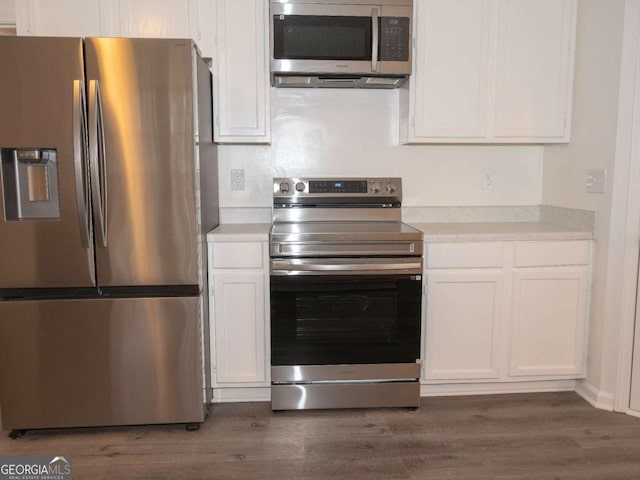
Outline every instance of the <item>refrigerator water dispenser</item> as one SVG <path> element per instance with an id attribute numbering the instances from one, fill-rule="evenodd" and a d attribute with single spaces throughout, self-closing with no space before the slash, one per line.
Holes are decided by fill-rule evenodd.
<path id="1" fill-rule="evenodd" d="M 57 153 L 56 149 L 46 148 L 1 148 L 1 165 L 5 215 L 5 220 L 43 219 L 60 217 L 60 210 L 58 186 L 58 172 Z"/>

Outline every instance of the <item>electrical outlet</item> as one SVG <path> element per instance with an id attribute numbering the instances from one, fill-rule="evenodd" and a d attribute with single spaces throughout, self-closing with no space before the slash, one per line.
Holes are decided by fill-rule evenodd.
<path id="1" fill-rule="evenodd" d="M 596 170 L 587 170 L 586 189 L 587 193 L 605 193 L 606 169 L 598 169 Z"/>
<path id="2" fill-rule="evenodd" d="M 481 172 L 481 191 L 493 191 L 495 188 L 495 179 L 494 170 L 484 169 Z"/>
<path id="3" fill-rule="evenodd" d="M 245 174 L 244 169 L 237 169 L 235 170 L 231 170 L 231 191 L 241 191 L 245 190 Z"/>

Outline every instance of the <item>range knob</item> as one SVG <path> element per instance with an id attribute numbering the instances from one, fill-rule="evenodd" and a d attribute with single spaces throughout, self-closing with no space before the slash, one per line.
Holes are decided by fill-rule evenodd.
<path id="1" fill-rule="evenodd" d="M 290 186 L 288 182 L 284 181 L 280 183 L 280 192 L 285 193 L 289 192 L 290 188 Z"/>
<path id="2" fill-rule="evenodd" d="M 370 188 L 372 193 L 378 193 L 380 190 L 380 186 L 377 182 L 373 182 L 372 184 L 371 182 Z"/>
<path id="3" fill-rule="evenodd" d="M 297 192 L 303 192 L 305 189 L 305 184 L 302 182 L 297 182 L 295 186 Z"/>
<path id="4" fill-rule="evenodd" d="M 389 183 L 391 184 L 387 184 L 386 187 L 387 192 L 391 194 L 395 192 L 397 188 L 395 184 L 393 183 Z"/>

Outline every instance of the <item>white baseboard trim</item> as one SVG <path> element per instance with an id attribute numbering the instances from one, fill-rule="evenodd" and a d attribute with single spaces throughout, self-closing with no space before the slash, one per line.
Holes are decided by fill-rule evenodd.
<path id="1" fill-rule="evenodd" d="M 611 393 L 602 391 L 586 380 L 581 380 L 577 382 L 575 390 L 580 396 L 593 406 L 600 409 L 610 411 L 614 411 L 614 395 Z"/>
<path id="2" fill-rule="evenodd" d="M 640 411 L 635 410 L 631 409 L 627 409 L 627 410 L 625 413 L 631 416 L 637 417 L 640 418 Z"/>
<path id="3" fill-rule="evenodd" d="M 448 384 L 422 384 L 420 391 L 421 397 L 465 395 L 484 395 L 497 394 L 520 393 L 533 393 L 563 391 L 574 391 L 576 387 L 576 380 L 553 380 L 549 381 L 506 382 L 486 383 Z"/>
<path id="4" fill-rule="evenodd" d="M 271 401 L 271 391 L 270 387 L 244 387 L 242 388 L 214 388 L 212 403 L 258 402 Z"/>
<path id="5" fill-rule="evenodd" d="M 420 397 L 467 395 L 479 395 L 565 391 L 574 391 L 596 408 L 613 411 L 614 399 L 613 394 L 602 392 L 585 380 L 550 380 L 543 381 L 480 383 L 452 384 L 420 384 Z M 271 398 L 271 387 L 248 387 L 226 388 L 214 388 L 212 403 L 259 402 L 269 402 Z M 640 416 L 640 412 L 629 411 L 629 415 Z"/>

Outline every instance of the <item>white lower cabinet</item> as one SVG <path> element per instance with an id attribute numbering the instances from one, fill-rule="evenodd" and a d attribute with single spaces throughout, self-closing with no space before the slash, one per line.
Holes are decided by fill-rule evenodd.
<path id="1" fill-rule="evenodd" d="M 458 243 L 428 244 L 426 248 L 426 296 L 423 383 L 435 384 L 546 381 L 578 379 L 584 375 L 584 348 L 588 319 L 590 263 L 590 241 L 569 241 Z M 503 260 L 496 259 L 499 252 Z"/>
<path id="2" fill-rule="evenodd" d="M 589 298 L 589 242 L 569 242 L 529 242 L 516 244 L 514 259 L 515 267 L 512 272 L 511 323 L 509 374 L 513 376 L 564 375 L 583 376 L 584 348 Z"/>
<path id="3" fill-rule="evenodd" d="M 503 289 L 502 271 L 479 272 L 471 271 L 440 271 L 427 274 L 427 315 L 424 373 L 424 379 L 492 379 L 499 377 L 499 346 Z"/>
<path id="4" fill-rule="evenodd" d="M 581 375 L 583 367 L 583 354 L 587 298 L 588 272 L 585 268 L 577 270 L 516 271 L 513 275 L 512 320 L 510 367 L 510 376 L 539 375 Z"/>
<path id="5" fill-rule="evenodd" d="M 263 384 L 268 380 L 265 361 L 265 275 L 261 272 L 244 272 L 238 273 L 216 272 L 214 280 L 214 306 L 215 322 L 214 326 L 215 342 L 215 385 L 234 384 Z"/>
<path id="6" fill-rule="evenodd" d="M 209 248 L 210 274 L 209 278 L 210 292 L 210 305 L 212 332 L 212 350 L 214 399 L 224 397 L 224 391 L 229 392 L 227 399 L 242 399 L 241 389 L 270 386 L 268 331 L 269 320 L 268 309 L 268 258 L 266 242 L 210 242 Z M 251 399 L 255 392 L 247 392 L 247 399 Z"/>

